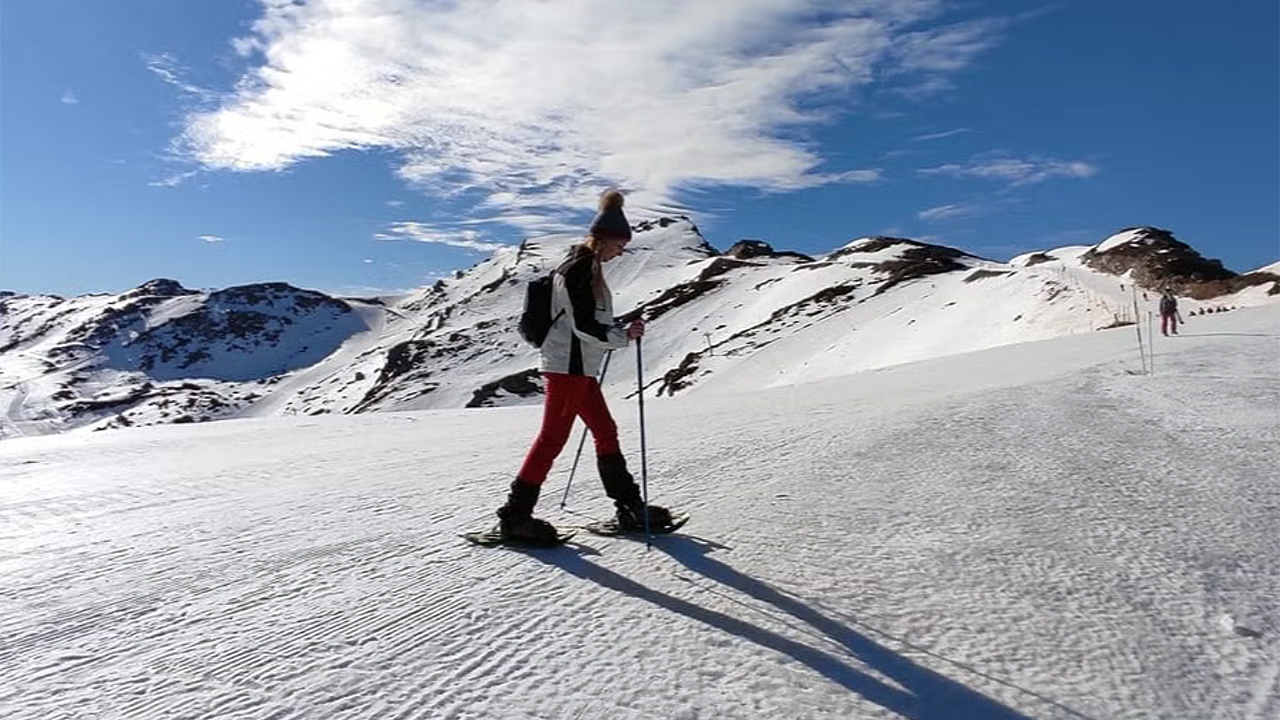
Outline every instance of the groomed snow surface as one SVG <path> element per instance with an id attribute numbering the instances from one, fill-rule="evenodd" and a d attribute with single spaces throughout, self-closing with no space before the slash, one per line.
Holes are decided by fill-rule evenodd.
<path id="1" fill-rule="evenodd" d="M 580 542 L 557 550 L 523 551 L 469 547 L 456 533 L 486 525 L 539 422 L 537 407 L 249 420 L 16 439 L 0 443 L 0 716 L 7 718 L 347 718 L 549 719 L 914 718 L 925 720 L 1037 718 L 1275 719 L 1280 716 L 1280 497 L 1276 424 L 1280 400 L 1280 317 L 1273 305 L 1192 319 L 1179 338 L 1157 338 L 1154 376 L 1141 375 L 1133 327 L 1060 338 L 765 390 L 647 400 L 648 476 L 653 498 L 695 514 L 684 534 L 645 542 L 580 535 Z M 543 492 L 542 515 L 567 526 L 609 511 L 588 458 L 579 469 L 565 513 L 559 510 L 576 434 Z M 611 399 L 634 470 L 640 471 L 636 403 L 613 387 Z"/>

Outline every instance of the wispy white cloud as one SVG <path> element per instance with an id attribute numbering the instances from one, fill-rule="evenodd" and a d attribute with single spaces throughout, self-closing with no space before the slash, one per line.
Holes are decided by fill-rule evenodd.
<path id="1" fill-rule="evenodd" d="M 191 98 L 207 102 L 217 101 L 217 94 L 210 90 L 193 84 L 186 79 L 187 71 L 179 62 L 176 56 L 171 53 L 160 53 L 156 54 L 144 54 L 143 59 L 148 69 L 166 83 L 178 89 Z"/>
<path id="2" fill-rule="evenodd" d="M 969 204 L 947 204 L 928 208 L 917 213 L 917 217 L 921 220 L 931 222 L 970 216 L 976 214 L 979 210 L 978 206 Z"/>
<path id="3" fill-rule="evenodd" d="M 898 61 L 893 72 L 909 76 L 915 75 L 917 79 L 906 81 L 894 90 L 900 94 L 916 98 L 936 95 L 952 89 L 951 76 L 970 65 L 975 57 L 994 46 L 1009 23 L 1005 18 L 989 18 L 946 25 L 907 33 L 896 39 L 890 53 Z"/>
<path id="4" fill-rule="evenodd" d="M 202 112 L 216 106 L 220 99 L 219 94 L 207 88 L 201 87 L 187 80 L 188 70 L 180 64 L 176 56 L 171 53 L 159 53 L 157 54 L 143 54 L 142 58 L 148 70 L 162 80 L 180 91 L 184 105 L 190 108 L 196 108 L 191 112 Z M 180 186 L 190 179 L 200 174 L 203 165 L 189 156 L 179 141 L 175 140 L 171 145 L 167 159 L 174 165 L 185 166 L 185 170 L 174 172 L 163 178 L 147 183 L 153 187 L 162 187 L 171 188 Z"/>
<path id="5" fill-rule="evenodd" d="M 916 136 L 913 140 L 918 142 L 942 139 L 970 132 L 971 128 L 957 128 L 948 130 L 923 134 Z"/>
<path id="6" fill-rule="evenodd" d="M 507 246 L 503 243 L 486 241 L 480 232 L 472 229 L 450 229 L 415 221 L 401 221 L 389 226 L 387 231 L 373 235 L 375 239 L 385 241 L 409 240 L 423 243 L 443 245 L 485 252 L 489 252 Z"/>
<path id="7" fill-rule="evenodd" d="M 989 18 L 945 25 L 906 33 L 897 39 L 891 53 L 900 60 L 899 71 L 919 71 L 936 74 L 954 73 L 967 67 L 978 54 L 991 48 L 998 40 L 1008 21 L 1001 18 Z"/>
<path id="8" fill-rule="evenodd" d="M 822 176 L 826 181 L 831 182 L 858 183 L 866 183 L 879 182 L 883 177 L 882 169 L 868 169 L 854 170 Z"/>
<path id="9" fill-rule="evenodd" d="M 221 243 L 225 241 L 225 238 L 217 235 L 206 234 L 204 235 L 200 235 L 197 239 L 206 243 L 213 244 Z"/>
<path id="10" fill-rule="evenodd" d="M 527 211 L 495 210 L 483 217 L 466 219 L 457 222 L 456 225 L 491 226 L 499 224 L 514 226 L 524 229 L 531 235 L 544 235 L 582 232 L 583 228 L 577 225 L 567 223 L 558 218 L 554 208 L 531 208 Z M 494 207 L 492 203 L 480 206 L 483 208 Z"/>
<path id="11" fill-rule="evenodd" d="M 263 0 L 264 12 L 248 37 L 233 41 L 235 52 L 255 65 L 215 107 L 189 115 L 179 144 L 206 168 L 245 171 L 275 170 L 346 149 L 387 148 L 399 153 L 401 177 L 443 198 L 485 197 L 472 211 L 477 219 L 503 218 L 528 230 L 591 206 L 603 185 L 623 186 L 636 212 L 676 204 L 680 191 L 721 183 L 784 191 L 835 182 L 871 182 L 880 171 L 827 167 L 819 150 L 796 130 L 832 118 L 857 87 L 939 84 L 989 46 L 999 25 L 991 22 L 938 23 L 945 0 L 757 0 L 735 4 L 716 0 L 493 0 L 483 3 L 444 3 L 407 0 Z M 181 75 L 168 60 L 152 70 L 182 88 Z"/>
<path id="12" fill-rule="evenodd" d="M 182 184 L 187 180 L 199 174 L 200 170 L 193 170 L 191 171 L 179 172 L 164 178 L 148 183 L 149 186 L 156 187 L 176 187 Z"/>
<path id="13" fill-rule="evenodd" d="M 73 91 L 68 89 L 61 95 L 60 102 L 64 104 L 71 105 L 79 104 L 80 101 L 78 97 Z"/>
<path id="14" fill-rule="evenodd" d="M 1040 156 L 1020 158 L 1001 153 L 980 156 L 962 164 L 947 164 L 918 170 L 918 174 L 961 178 L 970 177 L 1008 182 L 1013 185 L 1029 185 L 1053 178 L 1087 178 L 1099 172 L 1098 166 L 1082 161 L 1068 161 Z"/>

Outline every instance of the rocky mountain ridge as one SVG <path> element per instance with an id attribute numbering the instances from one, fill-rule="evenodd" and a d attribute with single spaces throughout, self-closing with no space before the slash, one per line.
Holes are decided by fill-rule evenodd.
<path id="1" fill-rule="evenodd" d="M 189 290 L 174 280 L 153 280 L 123 294 L 74 298 L 0 294 L 0 395 L 5 435 L 195 421 L 269 414 L 316 414 L 537 403 L 542 391 L 536 353 L 514 332 L 526 282 L 554 267 L 576 238 L 548 237 L 501 249 L 482 262 L 418 292 L 400 298 L 337 298 L 276 282 L 208 291 Z M 722 254 L 707 242 L 688 218 L 670 217 L 640 223 L 626 255 L 609 265 L 607 275 L 623 319 L 641 316 L 651 325 L 645 344 L 646 388 L 663 397 L 703 387 L 727 390 L 798 382 L 1003 344 L 1113 327 L 1134 321 L 1137 295 L 1171 287 L 1187 299 L 1187 312 L 1280 300 L 1280 275 L 1267 271 L 1236 275 L 1159 228 L 1128 228 L 1097 244 L 1026 254 L 1002 264 L 952 248 L 896 237 L 862 237 L 820 257 L 776 250 L 761 240 L 742 240 Z M 610 383 L 634 391 L 635 368 L 612 369 Z"/>

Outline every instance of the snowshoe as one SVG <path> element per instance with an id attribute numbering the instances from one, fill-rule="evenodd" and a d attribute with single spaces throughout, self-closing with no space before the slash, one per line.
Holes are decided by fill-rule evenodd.
<path id="1" fill-rule="evenodd" d="M 529 516 L 512 519 L 501 519 L 498 525 L 498 529 L 505 539 L 512 542 L 523 542 L 537 544 L 553 543 L 560 534 L 550 522 L 541 519 Z"/>
<path id="2" fill-rule="evenodd" d="M 488 530 L 465 533 L 461 536 L 475 544 L 488 547 L 505 546 L 539 548 L 548 548 L 557 547 L 570 541 L 576 534 L 576 530 L 558 530 L 544 521 L 530 518 L 550 529 L 540 529 L 525 533 L 517 532 L 504 532 L 501 524 Z"/>
<path id="3" fill-rule="evenodd" d="M 646 531 L 643 514 L 620 511 L 616 517 L 605 520 L 586 523 L 583 528 L 595 534 L 608 536 L 629 535 L 644 535 Z M 676 532 L 689 521 L 690 515 L 686 513 L 672 513 L 664 508 L 649 505 L 649 522 L 648 532 L 654 535 L 662 535 Z"/>

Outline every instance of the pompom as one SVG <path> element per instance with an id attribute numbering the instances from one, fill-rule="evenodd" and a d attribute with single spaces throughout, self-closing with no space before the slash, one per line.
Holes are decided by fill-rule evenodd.
<path id="1" fill-rule="evenodd" d="M 624 204 L 624 197 L 621 191 L 615 188 L 610 188 L 600 195 L 599 207 L 600 211 L 613 210 L 621 209 Z"/>

